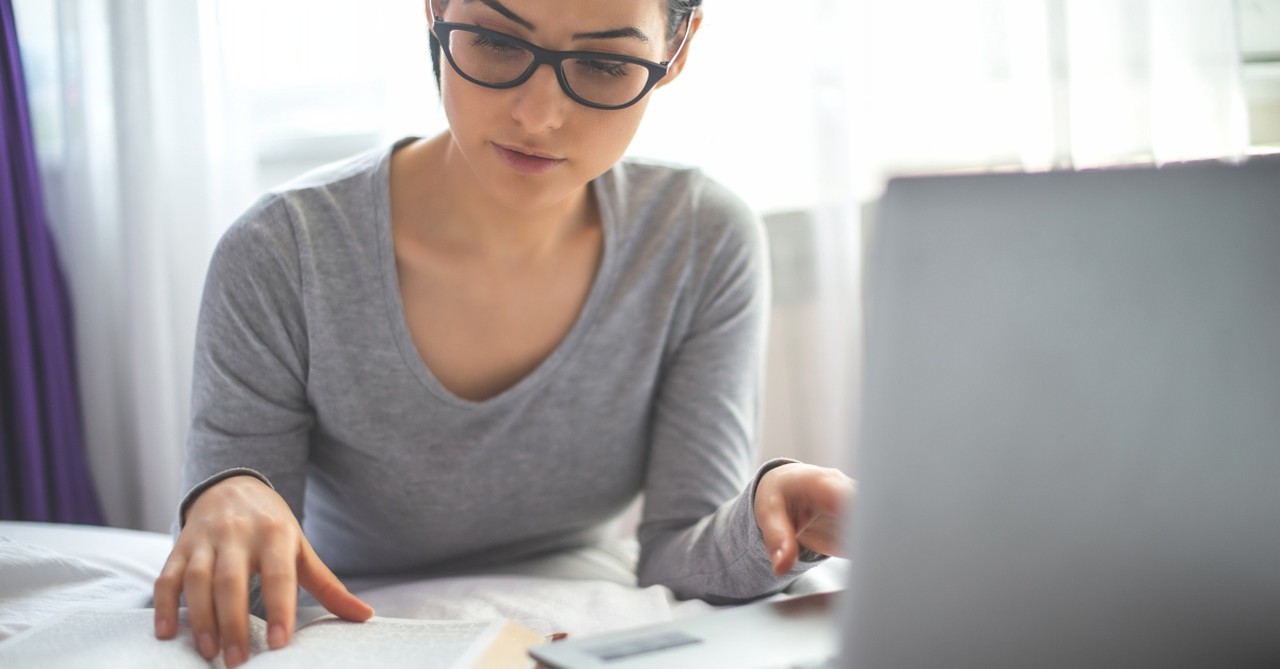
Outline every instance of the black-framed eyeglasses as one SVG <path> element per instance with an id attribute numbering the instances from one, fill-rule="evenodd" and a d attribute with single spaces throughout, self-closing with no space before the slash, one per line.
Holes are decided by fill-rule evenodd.
<path id="1" fill-rule="evenodd" d="M 513 88 L 526 82 L 542 64 L 550 65 L 555 71 L 561 87 L 570 98 L 587 107 L 605 110 L 617 110 L 632 106 L 645 96 L 667 73 L 670 65 L 682 50 L 692 27 L 687 25 L 684 37 L 670 61 L 656 62 L 631 56 L 601 52 L 548 50 L 510 35 L 470 24 L 446 22 L 436 14 L 433 30 L 450 65 L 464 79 L 481 86 L 498 89 Z M 691 24 L 691 16 L 685 19 Z"/>

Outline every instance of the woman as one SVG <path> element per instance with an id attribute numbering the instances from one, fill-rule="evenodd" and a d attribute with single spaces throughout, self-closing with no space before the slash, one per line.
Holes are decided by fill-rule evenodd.
<path id="1" fill-rule="evenodd" d="M 853 484 L 839 472 L 786 461 L 770 462 L 752 476 L 768 290 L 762 230 L 750 208 L 699 172 L 620 158 L 642 118 L 650 91 L 678 77 L 701 19 L 697 0 L 429 0 L 426 6 L 449 130 L 431 139 L 409 139 L 305 176 L 265 196 L 224 235 L 210 268 L 200 318 L 181 531 L 155 589 L 157 637 L 174 637 L 181 593 L 202 655 L 213 658 L 221 647 L 232 668 L 246 660 L 250 577 L 258 573 L 272 649 L 289 642 L 299 585 L 343 619 L 365 620 L 373 613 L 333 575 L 475 566 L 585 544 L 643 491 L 638 582 L 665 584 L 681 596 L 736 602 L 777 591 L 823 555 L 836 552 L 835 529 Z"/>

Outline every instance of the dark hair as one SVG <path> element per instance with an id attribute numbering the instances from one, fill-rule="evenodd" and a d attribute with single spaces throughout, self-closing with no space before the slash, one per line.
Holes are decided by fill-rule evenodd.
<path id="1" fill-rule="evenodd" d="M 668 41 L 674 39 L 685 18 L 689 16 L 702 5 L 702 0 L 664 0 L 668 10 L 667 33 L 666 37 Z M 439 90 L 441 80 L 441 48 L 438 40 L 434 32 L 429 31 L 429 44 L 433 73 Z M 448 0 L 437 0 L 441 9 L 447 4 Z"/>

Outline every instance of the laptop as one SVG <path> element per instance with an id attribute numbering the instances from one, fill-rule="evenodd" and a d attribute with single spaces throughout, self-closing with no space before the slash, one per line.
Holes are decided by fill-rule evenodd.
<path id="1" fill-rule="evenodd" d="M 1280 667 L 1280 165 L 1274 162 L 1240 166 L 1219 163 L 1085 172 L 904 179 L 890 184 L 881 203 L 867 287 L 867 340 L 862 428 L 856 470 L 861 485 L 852 532 L 852 572 L 842 607 L 843 667 Z"/>
<path id="2" fill-rule="evenodd" d="M 879 208 L 867 283 L 866 354 L 860 436 L 854 468 L 860 491 L 851 523 L 851 574 L 847 588 L 788 615 L 768 601 L 631 631 L 549 644 L 533 655 L 555 669 L 730 667 L 742 669 L 833 665 L 848 669 L 943 667 L 1280 667 L 1280 163 L 1239 166 L 1216 164 L 1061 173 L 906 178 L 890 182 Z"/>

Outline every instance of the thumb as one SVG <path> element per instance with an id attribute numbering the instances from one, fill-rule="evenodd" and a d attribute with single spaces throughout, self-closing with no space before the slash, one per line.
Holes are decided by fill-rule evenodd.
<path id="1" fill-rule="evenodd" d="M 373 616 L 374 612 L 373 608 L 348 591 L 332 571 L 323 563 L 305 538 L 303 538 L 298 567 L 298 584 L 313 596 L 326 609 L 341 618 L 356 622 L 363 622 Z"/>
<path id="2" fill-rule="evenodd" d="M 757 506 L 757 522 L 760 528 L 765 549 L 770 559 L 774 573 L 781 576 L 791 571 L 798 557 L 798 547 L 794 525 L 784 503 L 767 500 Z"/>

